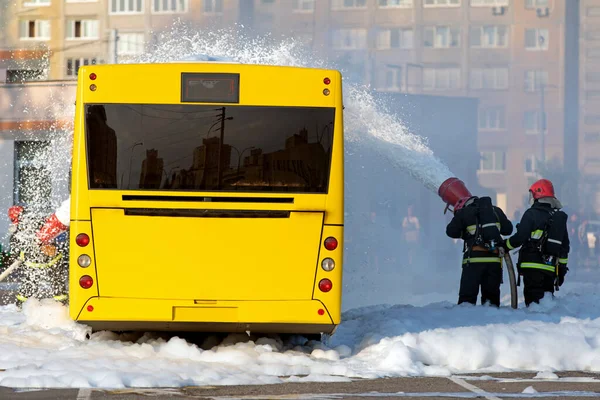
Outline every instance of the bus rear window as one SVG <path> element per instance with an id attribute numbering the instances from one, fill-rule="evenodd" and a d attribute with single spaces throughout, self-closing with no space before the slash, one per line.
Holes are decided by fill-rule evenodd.
<path id="1" fill-rule="evenodd" d="M 335 109 L 312 107 L 279 107 L 184 105 L 136 104 L 87 104 L 85 108 L 89 181 L 90 189 L 145 190 L 278 192 L 326 193 L 329 178 Z"/>

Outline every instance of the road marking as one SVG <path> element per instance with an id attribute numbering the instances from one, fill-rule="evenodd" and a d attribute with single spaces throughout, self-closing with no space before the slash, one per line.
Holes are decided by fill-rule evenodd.
<path id="1" fill-rule="evenodd" d="M 79 389 L 76 400 L 90 400 L 92 393 L 92 389 L 86 388 L 82 388 L 80 389 Z"/>
<path id="2" fill-rule="evenodd" d="M 460 378 L 456 377 L 448 377 L 449 380 L 462 387 L 471 391 L 472 392 L 484 397 L 489 400 L 501 400 L 500 398 L 492 395 L 488 393 L 484 390 L 473 385 Z"/>

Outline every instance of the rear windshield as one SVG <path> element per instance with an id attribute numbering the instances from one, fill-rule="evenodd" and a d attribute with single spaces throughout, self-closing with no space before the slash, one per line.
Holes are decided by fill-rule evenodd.
<path id="1" fill-rule="evenodd" d="M 326 193 L 330 169 L 335 108 L 234 106 L 131 104 L 87 104 L 85 108 L 89 175 L 89 184 L 92 189 L 204 191 L 288 192 Z"/>

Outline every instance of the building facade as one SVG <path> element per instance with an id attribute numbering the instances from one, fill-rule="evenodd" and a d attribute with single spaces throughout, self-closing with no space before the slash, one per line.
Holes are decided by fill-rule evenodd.
<path id="1" fill-rule="evenodd" d="M 496 192 L 496 202 L 506 205 L 509 215 L 526 204 L 528 185 L 552 166 L 560 194 L 569 206 L 580 204 L 589 209 L 600 210 L 600 143 L 600 113 L 594 110 L 599 101 L 600 51 L 594 47 L 600 42 L 597 26 L 600 21 L 600 0 L 175 0 L 21 0 L 9 6 L 12 19 L 5 19 L 0 39 L 0 47 L 11 50 L 22 49 L 37 53 L 37 63 L 46 62 L 47 67 L 40 76 L 49 79 L 75 79 L 79 65 L 127 60 L 141 55 L 158 41 L 159 33 L 169 28 L 175 20 L 186 21 L 204 29 L 230 27 L 237 23 L 249 32 L 277 37 L 292 37 L 323 58 L 335 63 L 349 79 L 370 85 L 380 91 L 389 92 L 473 97 L 479 99 L 479 112 L 477 144 L 481 157 L 478 173 L 480 185 Z M 3 62 L 0 56 L 0 82 L 36 78 L 38 73 L 17 72 L 23 62 Z M 583 181 L 583 201 L 579 202 L 577 186 L 571 182 Z"/>

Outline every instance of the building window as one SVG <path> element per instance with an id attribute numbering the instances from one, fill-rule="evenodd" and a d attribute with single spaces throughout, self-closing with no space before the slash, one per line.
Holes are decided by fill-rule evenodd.
<path id="1" fill-rule="evenodd" d="M 584 135 L 584 141 L 587 143 L 595 143 L 600 142 L 600 132 L 586 132 Z"/>
<path id="2" fill-rule="evenodd" d="M 530 154 L 525 157 L 524 167 L 524 171 L 526 175 L 535 175 L 537 171 L 537 160 L 535 156 L 535 155 Z"/>
<path id="3" fill-rule="evenodd" d="M 460 69 L 451 67 L 443 67 L 439 68 L 423 68 L 423 90 L 443 90 L 460 89 Z"/>
<path id="4" fill-rule="evenodd" d="M 599 101 L 600 99 L 600 91 L 598 90 L 586 90 L 585 92 L 585 96 L 587 101 Z"/>
<path id="5" fill-rule="evenodd" d="M 124 14 L 143 13 L 143 0 L 110 0 L 110 14 Z"/>
<path id="6" fill-rule="evenodd" d="M 452 6 L 459 6 L 460 4 L 460 0 L 424 0 L 423 5 L 425 7 L 434 7 L 439 6 L 443 7 Z"/>
<path id="7" fill-rule="evenodd" d="M 293 12 L 305 12 L 309 13 L 314 11 L 315 5 L 315 0 L 293 0 L 292 3 L 292 8 Z"/>
<path id="8" fill-rule="evenodd" d="M 98 20 L 72 20 L 67 22 L 67 27 L 66 39 L 98 39 Z"/>
<path id="9" fill-rule="evenodd" d="M 204 7 L 203 9 L 205 14 L 221 14 L 223 11 L 223 0 L 204 0 Z"/>
<path id="10" fill-rule="evenodd" d="M 491 26 L 475 26 L 470 28 L 470 46 L 476 48 L 506 48 L 508 45 L 508 31 L 506 26 L 498 25 L 500 26 L 489 25 Z"/>
<path id="11" fill-rule="evenodd" d="M 66 76 L 73 77 L 77 76 L 79 67 L 83 65 L 93 65 L 97 64 L 96 58 L 67 58 L 66 63 Z"/>
<path id="12" fill-rule="evenodd" d="M 524 116 L 524 128 L 526 134 L 537 134 L 545 130 L 546 126 L 546 117 L 545 113 L 542 117 L 542 113 L 538 110 L 528 110 L 530 111 L 525 111 Z"/>
<path id="13" fill-rule="evenodd" d="M 6 71 L 6 83 L 19 83 L 33 81 L 47 80 L 47 70 L 18 69 L 14 70 L 10 69 Z"/>
<path id="14" fill-rule="evenodd" d="M 435 26 L 431 27 L 425 27 L 423 33 L 424 47 L 433 48 L 455 48 L 460 46 L 460 28 L 455 28 L 447 26 Z"/>
<path id="15" fill-rule="evenodd" d="M 332 0 L 332 9 L 349 9 L 366 8 L 366 5 L 367 1 L 365 0 Z"/>
<path id="16" fill-rule="evenodd" d="M 586 82 L 589 83 L 596 83 L 600 82 L 600 73 L 598 72 L 586 72 L 585 77 Z"/>
<path id="17" fill-rule="evenodd" d="M 50 20 L 20 20 L 20 38 L 23 40 L 50 40 L 51 35 Z"/>
<path id="18" fill-rule="evenodd" d="M 413 47 L 414 34 L 412 29 L 405 29 L 395 28 L 393 29 L 382 29 L 378 30 L 377 37 L 377 48 L 381 50 L 390 49 L 394 49 L 398 48 L 403 49 L 412 49 Z"/>
<path id="19" fill-rule="evenodd" d="M 52 189 L 51 173 L 46 162 L 43 161 L 49 149 L 50 141 L 15 141 L 14 188 L 14 204 L 29 205 L 34 204 L 43 208 L 49 208 Z"/>
<path id="20" fill-rule="evenodd" d="M 600 16 L 600 7 L 587 7 L 586 10 L 586 16 L 591 17 L 596 17 Z"/>
<path id="21" fill-rule="evenodd" d="M 25 7 L 29 7 L 50 6 L 51 4 L 51 0 L 27 0 L 23 2 L 23 6 Z"/>
<path id="22" fill-rule="evenodd" d="M 367 47 L 367 29 L 339 29 L 332 32 L 332 47 L 335 49 L 342 50 L 363 49 Z"/>
<path id="23" fill-rule="evenodd" d="M 584 123 L 587 125 L 600 125 L 600 115 L 586 115 L 584 118 Z"/>
<path id="24" fill-rule="evenodd" d="M 400 91 L 402 86 L 402 66 L 393 66 L 389 65 L 380 69 L 380 76 L 379 89 L 385 91 Z"/>
<path id="25" fill-rule="evenodd" d="M 402 7 L 404 8 L 413 6 L 413 0 L 379 0 L 378 5 L 381 8 L 385 8 Z"/>
<path id="26" fill-rule="evenodd" d="M 548 85 L 548 72 L 544 70 L 525 70 L 524 88 L 526 92 L 536 92 L 541 90 L 542 86 L 545 87 Z"/>
<path id="27" fill-rule="evenodd" d="M 184 13 L 188 11 L 188 0 L 152 0 L 152 13 Z"/>
<path id="28" fill-rule="evenodd" d="M 588 48 L 586 51 L 586 56 L 589 58 L 600 58 L 600 48 Z"/>
<path id="29" fill-rule="evenodd" d="M 494 130 L 494 131 L 506 129 L 505 112 L 505 108 L 502 106 L 495 106 L 491 107 L 484 107 L 479 110 L 478 121 L 478 126 L 480 130 Z"/>
<path id="30" fill-rule="evenodd" d="M 139 55 L 144 53 L 144 42 L 145 42 L 143 33 L 120 33 L 118 41 L 118 55 Z"/>
<path id="31" fill-rule="evenodd" d="M 537 29 L 534 28 L 530 29 L 525 29 L 525 48 L 528 50 L 547 50 L 549 43 L 549 31 L 546 29 Z"/>
<path id="32" fill-rule="evenodd" d="M 485 151 L 481 152 L 480 167 L 479 171 L 484 172 L 501 172 L 505 171 L 505 152 L 497 151 Z"/>
<path id="33" fill-rule="evenodd" d="M 487 7 L 509 6 L 509 0 L 471 0 L 470 5 L 473 7 L 480 7 L 478 6 Z"/>
<path id="34" fill-rule="evenodd" d="M 548 7 L 549 5 L 549 0 L 525 0 L 525 8 L 531 9 L 533 8 Z"/>
<path id="35" fill-rule="evenodd" d="M 504 90 L 509 88 L 508 81 L 509 72 L 507 67 L 497 67 L 495 68 L 472 68 L 470 76 L 470 88 L 473 89 L 496 90 Z"/>

